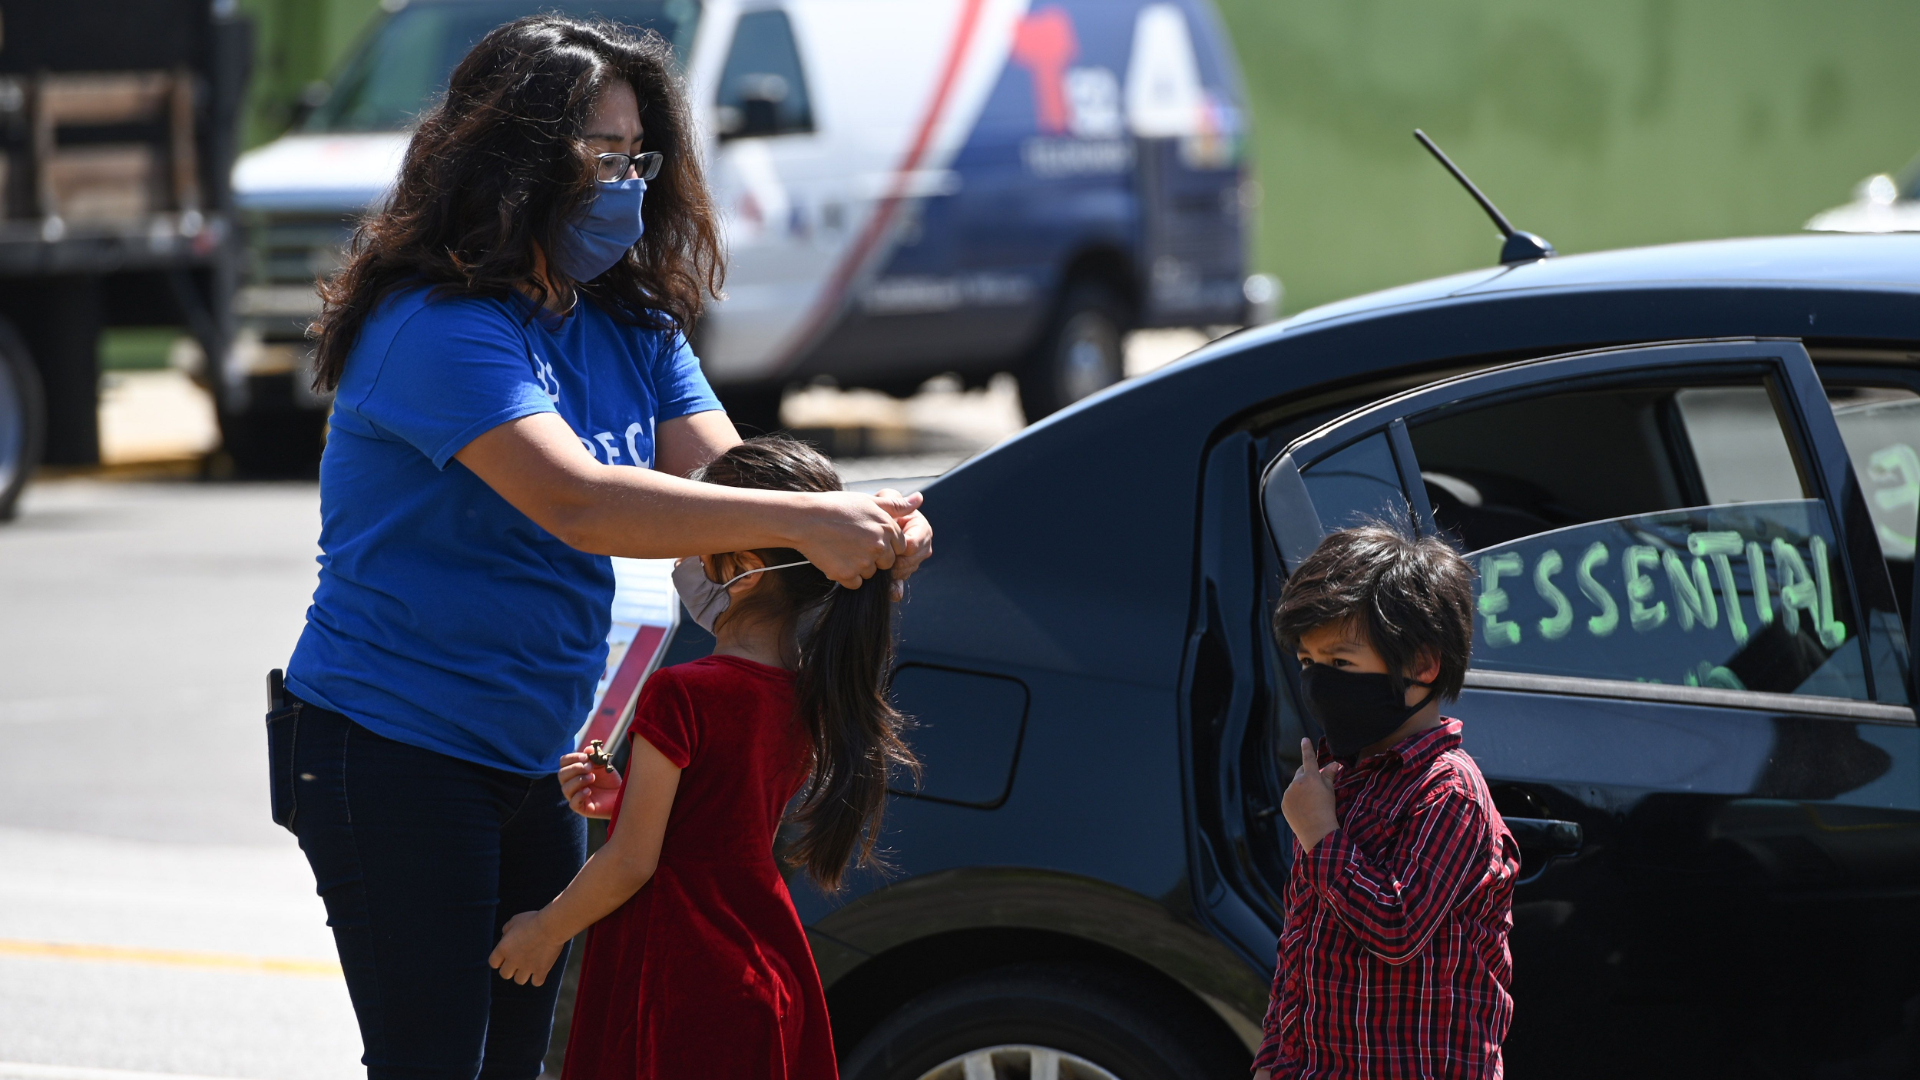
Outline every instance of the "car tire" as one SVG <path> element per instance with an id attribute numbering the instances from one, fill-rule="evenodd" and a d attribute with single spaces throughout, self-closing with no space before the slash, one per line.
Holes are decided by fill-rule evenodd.
<path id="1" fill-rule="evenodd" d="M 1211 1080 L 1246 1072 L 1246 1057 L 1222 1052 L 1216 1033 L 1178 1019 L 1187 1013 L 1163 1000 L 1159 989 L 1120 970 L 1075 962 L 1012 965 L 965 977 L 920 995 L 880 1022 L 845 1059 L 841 1074 L 847 1080 L 965 1080 L 982 1075 L 1000 1077 L 1044 1075 L 1040 1059 L 1053 1055 L 1059 1080 Z"/>
<path id="2" fill-rule="evenodd" d="M 223 446 L 231 460 L 236 476 L 252 479 L 316 479 L 323 450 L 327 415 L 324 411 L 295 408 L 261 408 L 238 414 L 223 415 L 221 419 Z"/>
<path id="3" fill-rule="evenodd" d="M 783 385 L 724 387 L 717 391 L 724 409 L 741 436 L 747 438 L 782 430 L 781 409 L 785 389 Z"/>
<path id="4" fill-rule="evenodd" d="M 1128 308 L 1112 288 L 1098 281 L 1081 280 L 1070 284 L 1039 342 L 1017 374 L 1022 407 L 1028 422 L 1036 421 L 1124 378 L 1123 342 L 1131 321 Z"/>
<path id="5" fill-rule="evenodd" d="M 46 408 L 43 388 L 32 358 L 20 336 L 6 320 L 0 318 L 0 521 L 12 519 L 21 492 L 40 461 L 45 448 Z"/>

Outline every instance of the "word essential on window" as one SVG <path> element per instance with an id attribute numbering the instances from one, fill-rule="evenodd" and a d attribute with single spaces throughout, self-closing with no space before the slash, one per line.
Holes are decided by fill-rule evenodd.
<path id="1" fill-rule="evenodd" d="M 1472 554 L 1477 573 L 1475 665 L 1485 668 L 1785 692 L 1836 692 L 1838 671 L 1827 662 L 1854 638 L 1851 610 L 1821 503 L 1808 500 L 1689 509 L 1609 520 L 1542 533 Z"/>

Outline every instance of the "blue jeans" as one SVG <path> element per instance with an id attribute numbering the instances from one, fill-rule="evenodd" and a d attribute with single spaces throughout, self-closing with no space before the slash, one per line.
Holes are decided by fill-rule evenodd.
<path id="1" fill-rule="evenodd" d="M 388 740 L 332 711 L 299 704 L 295 725 L 272 732 L 276 817 L 289 817 L 326 906 L 363 1039 L 369 1080 L 525 1080 L 540 1075 L 567 953 L 563 951 L 543 986 L 520 986 L 496 976 L 486 961 L 508 917 L 544 906 L 567 885 L 586 859 L 586 823 L 569 809 L 553 776 L 534 779 Z"/>

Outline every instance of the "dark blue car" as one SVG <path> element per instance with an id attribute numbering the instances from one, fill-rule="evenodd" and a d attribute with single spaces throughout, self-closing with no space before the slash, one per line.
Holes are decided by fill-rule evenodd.
<path id="1" fill-rule="evenodd" d="M 899 869 L 827 898 L 795 885 L 829 995 L 845 1074 L 856 1080 L 1239 1076 L 1259 1039 L 1288 869 L 1288 832 L 1277 807 L 1303 733 L 1296 663 L 1274 647 L 1267 621 L 1288 570 L 1327 529 L 1378 516 L 1452 536 L 1478 569 L 1475 661 L 1456 714 L 1525 855 L 1512 932 L 1516 1015 L 1506 1051 L 1512 1076 L 1912 1076 L 1920 1024 L 1920 743 L 1911 660 L 1920 449 L 1920 237 L 1800 237 L 1704 243 L 1529 261 L 1388 291 L 1246 331 L 1050 418 L 926 486 L 941 542 L 903 609 L 896 697 L 917 719 L 925 783 L 893 800 L 886 839 Z"/>

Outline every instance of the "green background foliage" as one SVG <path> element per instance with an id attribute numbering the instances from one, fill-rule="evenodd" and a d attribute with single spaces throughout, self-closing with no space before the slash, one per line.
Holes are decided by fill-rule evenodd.
<path id="1" fill-rule="evenodd" d="M 1284 280 L 1287 310 L 1495 262 L 1499 238 L 1482 213 L 1410 137 L 1414 126 L 1427 130 L 1519 227 L 1545 235 L 1563 253 L 1684 240 L 1794 232 L 1814 213 L 1843 201 L 1863 177 L 1899 167 L 1920 148 L 1919 5 L 1898 0 L 1588 0 L 1215 0 L 1239 52 L 1254 121 L 1255 171 L 1263 190 L 1255 263 Z"/>
<path id="2" fill-rule="evenodd" d="M 1872 173 L 1896 169 L 1920 148 L 1920 5 L 1907 0 L 1377 0 L 1215 0 L 1241 59 L 1253 121 L 1254 172 L 1263 189 L 1253 263 L 1286 284 L 1286 310 L 1494 262 L 1499 240 L 1482 214 L 1410 137 L 1412 127 L 1425 128 L 1521 227 L 1545 235 L 1564 253 L 1701 238 L 1793 232 L 1812 214 L 1847 199 L 1854 184 Z M 377 0 L 241 0 L 255 20 L 258 52 L 247 142 L 256 146 L 282 131 L 302 87 L 332 71 L 377 9 Z"/>

